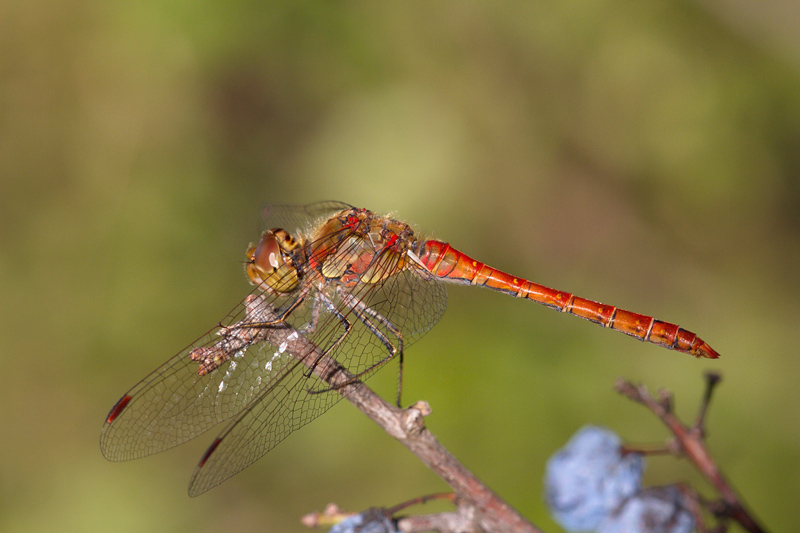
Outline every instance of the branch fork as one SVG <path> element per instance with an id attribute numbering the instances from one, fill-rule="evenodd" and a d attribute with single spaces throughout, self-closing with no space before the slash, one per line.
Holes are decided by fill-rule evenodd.
<path id="1" fill-rule="evenodd" d="M 695 423 L 691 426 L 686 426 L 674 415 L 672 394 L 664 390 L 660 390 L 656 399 L 645 385 L 637 385 L 620 378 L 615 385 L 616 390 L 633 401 L 643 404 L 667 426 L 674 436 L 666 445 L 667 449 L 676 455 L 688 458 L 716 489 L 721 497 L 721 505 L 712 504 L 707 507 L 720 518 L 732 518 L 750 533 L 764 533 L 764 529 L 745 506 L 743 500 L 739 497 L 714 460 L 704 441 L 705 433 L 705 420 L 713 391 L 722 379 L 717 372 L 707 372 L 705 376 L 706 380 L 706 388 Z"/>

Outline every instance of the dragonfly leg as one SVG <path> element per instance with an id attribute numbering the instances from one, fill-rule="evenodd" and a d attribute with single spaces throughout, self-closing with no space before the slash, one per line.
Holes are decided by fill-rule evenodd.
<path id="1" fill-rule="evenodd" d="M 260 329 L 263 328 L 282 328 L 287 327 L 286 320 L 305 300 L 309 292 L 307 288 L 292 301 L 288 308 L 281 312 L 274 320 L 266 321 L 258 321 L 241 324 L 238 324 L 234 327 L 243 329 L 248 328 Z"/>
<path id="2" fill-rule="evenodd" d="M 397 398 L 397 405 L 400 406 L 401 401 L 403 370 L 403 340 L 401 331 L 388 319 L 356 298 L 348 295 L 342 298 L 344 302 L 356 316 L 381 342 L 388 352 L 386 357 L 354 375 L 345 382 L 332 387 L 321 390 L 309 391 L 313 393 L 320 393 L 339 389 L 354 382 L 399 355 L 399 372 Z M 391 335 L 397 339 L 397 345 L 393 344 L 389 337 L 378 326 L 383 326 Z M 341 338 L 336 342 L 341 342 Z"/>
<path id="3" fill-rule="evenodd" d="M 308 365 L 308 369 L 304 374 L 304 378 L 310 378 L 319 362 L 330 354 L 346 337 L 352 329 L 353 325 L 341 312 L 337 310 L 331 301 L 324 293 L 320 292 L 316 295 L 313 305 L 312 312 L 312 318 L 308 332 L 313 333 L 316 329 L 320 311 L 319 307 L 321 303 L 324 303 L 328 309 L 340 322 L 344 326 L 344 330 L 334 342 L 312 363 Z M 323 391 L 309 391 L 312 392 L 325 392 Z"/>

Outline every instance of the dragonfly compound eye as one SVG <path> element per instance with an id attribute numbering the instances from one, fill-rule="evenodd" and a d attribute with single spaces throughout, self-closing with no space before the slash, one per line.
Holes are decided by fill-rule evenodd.
<path id="1" fill-rule="evenodd" d="M 287 252 L 297 246 L 285 230 L 272 230 L 264 233 L 258 245 L 249 249 L 247 254 L 250 259 L 246 269 L 251 282 L 256 285 L 260 285 L 267 291 L 287 292 L 296 288 L 298 281 L 297 272 Z M 286 236 L 293 245 L 290 249 L 286 245 Z M 285 236 L 277 232 L 282 232 Z"/>
<path id="2" fill-rule="evenodd" d="M 256 248 L 252 258 L 253 263 L 257 269 L 264 273 L 271 273 L 278 269 L 284 262 L 281 252 L 281 248 L 275 235 L 270 232 L 268 232 L 263 235 L 261 240 Z"/>

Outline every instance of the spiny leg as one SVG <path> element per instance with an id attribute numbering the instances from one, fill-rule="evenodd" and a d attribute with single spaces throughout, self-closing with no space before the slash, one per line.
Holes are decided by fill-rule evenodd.
<path id="1" fill-rule="evenodd" d="M 325 389 L 311 392 L 317 393 L 326 392 L 330 390 L 336 390 L 352 383 L 399 355 L 399 374 L 397 400 L 397 405 L 400 406 L 401 401 L 403 366 L 403 340 L 401 331 L 390 321 L 382 315 L 359 300 L 349 295 L 344 295 L 343 300 L 356 316 L 381 342 L 389 354 L 379 361 L 353 376 L 345 382 Z M 386 334 L 379 328 L 378 324 L 383 326 L 397 339 L 399 347 L 394 345 Z"/>
<path id="2" fill-rule="evenodd" d="M 353 324 L 334 306 L 332 301 L 321 291 L 316 294 L 312 309 L 312 319 L 309 331 L 311 333 L 315 332 L 319 316 L 319 308 L 320 302 L 324 303 L 328 309 L 340 322 L 344 326 L 344 330 L 339 336 L 313 363 L 308 366 L 308 371 L 304 372 L 304 378 L 310 378 L 320 360 L 326 358 L 338 345 L 342 343 L 353 327 Z M 321 391 L 308 390 L 312 393 L 325 392 L 325 390 Z"/>
<path id="3" fill-rule="evenodd" d="M 287 327 L 286 320 L 305 300 L 309 294 L 309 289 L 305 288 L 300 293 L 291 303 L 288 308 L 279 314 L 274 320 L 266 321 L 260 321 L 237 325 L 236 328 L 252 328 L 256 329 L 265 328 L 282 328 Z"/>

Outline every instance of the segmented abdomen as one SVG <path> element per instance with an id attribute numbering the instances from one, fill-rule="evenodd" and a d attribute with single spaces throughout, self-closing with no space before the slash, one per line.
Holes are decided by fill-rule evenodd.
<path id="1" fill-rule="evenodd" d="M 482 263 L 453 248 L 447 243 L 430 239 L 421 246 L 419 259 L 433 275 L 446 280 L 483 286 L 522 298 L 526 298 L 554 309 L 581 317 L 603 326 L 655 344 L 699 357 L 716 358 L 720 355 L 695 334 L 674 324 L 579 297 L 567 292 L 559 291 L 513 276 Z"/>

